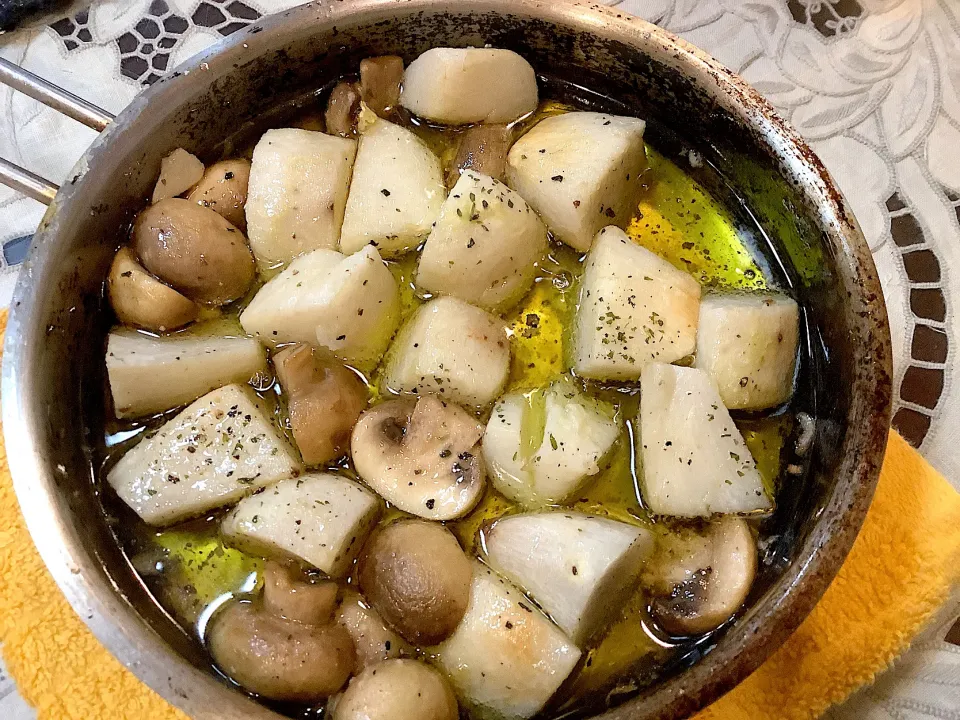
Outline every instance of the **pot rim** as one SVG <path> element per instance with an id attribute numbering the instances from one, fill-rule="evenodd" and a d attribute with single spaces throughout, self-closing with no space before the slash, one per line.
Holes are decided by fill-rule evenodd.
<path id="1" fill-rule="evenodd" d="M 751 673 L 792 633 L 821 597 L 849 551 L 865 517 L 879 474 L 891 413 L 890 338 L 882 292 L 870 251 L 849 206 L 812 150 L 744 80 L 689 43 L 637 17 L 588 2 L 552 2 L 548 0 L 354 0 L 350 3 L 319 1 L 264 18 L 195 55 L 162 80 L 140 93 L 83 155 L 75 169 L 75 181 L 64 184 L 41 223 L 22 269 L 11 305 L 4 349 L 2 387 L 3 427 L 10 468 L 24 519 L 43 561 L 75 611 L 104 646 L 142 681 L 196 720 L 230 717 L 275 720 L 280 716 L 218 681 L 177 654 L 152 630 L 118 589 L 96 574 L 80 543 L 68 532 L 68 512 L 59 496 L 57 468 L 48 467 L 31 429 L 44 421 L 45 409 L 31 402 L 31 356 L 37 349 L 19 341 L 24 328 L 36 328 L 42 308 L 34 288 L 50 287 L 56 272 L 51 258 L 59 236 L 61 214 L 69 215 L 78 177 L 97 170 L 98 159 L 108 154 L 113 136 L 123 133 L 134 118 L 158 104 L 178 104 L 178 76 L 227 66 L 241 56 L 249 60 L 258 46 L 266 49 L 269 39 L 310 23 L 371 22 L 399 14 L 451 11 L 504 14 L 549 20 L 631 45 L 686 74 L 735 117 L 753 129 L 817 207 L 819 224 L 838 259 L 837 280 L 848 293 L 863 333 L 873 338 L 879 351 L 855 372 L 848 430 L 842 442 L 838 479 L 814 528 L 796 551 L 794 560 L 756 605 L 758 610 L 739 620 L 710 653 L 686 670 L 654 686 L 649 692 L 601 715 L 608 720 L 639 717 L 680 718 L 713 701 Z M 747 637 L 743 651 L 737 646 L 736 637 Z"/>

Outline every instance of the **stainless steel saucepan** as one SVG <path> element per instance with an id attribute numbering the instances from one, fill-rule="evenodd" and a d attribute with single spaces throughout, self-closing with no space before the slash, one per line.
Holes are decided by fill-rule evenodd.
<path id="1" fill-rule="evenodd" d="M 103 352 L 110 316 L 102 291 L 110 259 L 149 196 L 163 156 L 180 146 L 210 161 L 317 99 L 318 93 L 369 55 L 400 54 L 408 61 L 429 47 L 493 44 L 523 53 L 551 88 L 595 105 L 648 117 L 650 143 L 674 158 L 694 149 L 721 180 L 709 188 L 737 216 L 763 229 L 754 240 L 768 269 L 799 299 L 808 323 L 795 408 L 816 417 L 816 436 L 800 477 L 784 483 L 765 532 L 773 538 L 765 550 L 757 586 L 742 617 L 668 669 L 656 683 L 623 688 L 591 711 L 609 718 L 683 718 L 718 697 L 754 670 L 803 620 L 836 574 L 861 525 L 877 480 L 889 426 L 891 389 L 890 342 L 884 303 L 871 255 L 847 204 L 813 152 L 744 81 L 689 44 L 637 18 L 586 3 L 531 0 L 324 0 L 269 17 L 219 42 L 138 96 L 116 119 L 74 97 L 61 97 L 56 107 L 103 131 L 60 189 L 6 163 L 2 176 L 50 205 L 22 269 L 9 318 L 3 360 L 3 428 L 17 495 L 37 548 L 68 600 L 104 645 L 146 683 L 197 720 L 279 717 L 218 678 L 202 650 L 154 601 L 119 548 L 101 504 L 93 453 L 103 426 Z M 5 67 L 0 79 L 49 101 L 50 89 Z"/>

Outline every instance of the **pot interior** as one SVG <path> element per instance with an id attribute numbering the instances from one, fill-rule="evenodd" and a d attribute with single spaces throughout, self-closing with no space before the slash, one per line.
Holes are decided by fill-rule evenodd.
<path id="1" fill-rule="evenodd" d="M 143 619 L 156 639 L 201 672 L 216 675 L 205 652 L 155 602 L 117 545 L 111 501 L 97 479 L 103 452 L 104 342 L 111 320 L 102 289 L 111 257 L 126 235 L 134 215 L 148 202 L 163 156 L 180 146 L 211 163 L 322 100 L 332 84 L 370 55 L 399 54 L 408 62 L 431 46 L 493 45 L 521 52 L 541 75 L 545 95 L 579 105 L 648 119 L 648 143 L 688 171 L 730 212 L 766 274 L 798 300 L 803 312 L 802 358 L 792 410 L 817 418 L 816 442 L 805 458 L 794 455 L 792 437 L 785 442 L 782 466 L 800 465 L 802 473 L 780 479 L 777 510 L 765 523 L 766 545 L 748 609 L 736 623 L 721 629 L 656 673 L 645 672 L 594 698 L 576 717 L 628 703 L 630 717 L 680 717 L 724 691 L 759 664 L 808 611 L 838 567 L 860 523 L 876 477 L 889 415 L 889 357 L 885 315 L 869 255 L 839 197 L 830 195 L 816 160 L 788 144 L 789 131 L 760 121 L 765 109 L 722 73 L 691 56 L 645 24 L 612 15 L 603 29 L 585 11 L 541 6 L 533 2 L 357 2 L 351 11 L 312 4 L 253 26 L 160 83 L 138 99 L 94 145 L 49 211 L 21 278 L 7 340 L 5 411 L 27 427 L 40 478 L 16 474 L 17 487 L 37 543 L 73 603 L 116 590 L 121 600 L 112 623 L 124 625 L 123 638 L 100 627 L 101 638 L 124 660 L 152 665 L 141 673 L 163 693 L 198 717 L 214 717 L 210 706 L 200 707 L 189 680 L 159 681 L 156 662 L 179 664 L 169 658 L 142 658 L 143 648 L 132 647 L 144 629 L 130 629 L 130 617 Z M 31 511 L 40 491 L 53 508 L 58 539 L 85 579 L 71 586 L 56 568 L 64 551 L 43 540 L 42 521 Z M 700 167 L 690 167 L 691 151 L 703 159 Z"/>

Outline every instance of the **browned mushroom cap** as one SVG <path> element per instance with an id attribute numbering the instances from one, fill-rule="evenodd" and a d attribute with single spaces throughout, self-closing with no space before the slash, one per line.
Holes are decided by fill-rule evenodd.
<path id="1" fill-rule="evenodd" d="M 218 162 L 208 168 L 199 181 L 192 189 L 187 199 L 214 210 L 232 224 L 242 231 L 246 230 L 245 208 L 251 164 L 248 160 L 242 158 Z"/>
<path id="2" fill-rule="evenodd" d="M 746 521 L 733 516 L 727 516 L 718 521 L 706 524 L 702 529 L 677 532 L 659 539 L 656 553 L 645 573 L 645 581 L 655 594 L 651 606 L 654 617 L 663 628 L 676 635 L 693 635 L 713 630 L 727 620 L 742 606 L 755 577 L 757 549 L 755 540 Z"/>
<path id="3" fill-rule="evenodd" d="M 431 645 L 441 642 L 454 631 L 466 611 L 469 599 L 472 570 L 471 564 L 451 532 L 441 525 L 421 520 L 407 520 L 392 524 L 379 531 L 367 545 L 359 566 L 359 586 L 365 597 L 388 623 L 403 637 L 413 643 Z"/>
<path id="4" fill-rule="evenodd" d="M 340 690 L 349 677 L 355 662 L 354 648 L 349 635 L 343 627 L 335 623 L 320 626 L 300 624 L 265 611 L 248 602 L 231 602 L 214 616 L 207 637 L 208 646 L 214 660 L 224 673 L 246 689 L 267 698 L 284 701 L 310 703 L 326 698 Z"/>
<path id="5" fill-rule="evenodd" d="M 456 183 L 462 171 L 468 169 L 492 177 L 501 182 L 505 182 L 506 162 L 512 139 L 512 132 L 507 126 L 498 124 L 481 124 L 466 129 L 459 137 L 456 156 L 446 169 L 446 183 L 448 188 L 452 188 Z"/>
<path id="6" fill-rule="evenodd" d="M 288 399 L 289 416 L 296 441 L 306 465 L 319 465 L 337 459 L 347 452 L 353 427 L 367 404 L 368 392 L 362 380 L 325 349 L 299 344 L 285 349 L 276 355 L 274 361 L 280 384 Z"/>
<path id="7" fill-rule="evenodd" d="M 234 226 L 214 211 L 185 199 L 169 198 L 147 208 L 139 215 L 133 229 L 133 247 L 146 269 L 196 302 L 219 305 L 235 300 L 245 295 L 254 278 L 255 270 L 254 259 L 243 234 Z"/>
<path id="8" fill-rule="evenodd" d="M 458 716 L 458 706 L 454 695 L 446 680 L 434 669 L 419 661 L 399 659 L 386 661 L 369 668 L 352 680 L 333 711 L 333 720 L 456 720 Z"/>
<path id="9" fill-rule="evenodd" d="M 467 514 L 478 502 L 485 486 L 485 474 L 478 443 L 484 428 L 476 418 L 452 403 L 446 403 L 429 394 L 416 401 L 406 399 L 387 402 L 374 407 L 364 413 L 354 429 L 351 442 L 351 451 L 356 469 L 365 482 L 387 500 L 403 511 L 432 520 L 450 520 Z"/>
<path id="10" fill-rule="evenodd" d="M 379 56 L 362 60 L 360 64 L 360 91 L 363 102 L 379 116 L 384 117 L 399 104 L 401 85 L 404 69 L 403 59 L 397 56 Z"/>
<path id="11" fill-rule="evenodd" d="M 322 625 L 331 622 L 337 604 L 338 584 L 331 580 L 321 580 L 314 582 L 307 578 L 298 567 L 269 560 L 264 569 L 264 608 L 275 615 L 305 624 Z"/>
<path id="12" fill-rule="evenodd" d="M 360 107 L 361 95 L 356 83 L 341 82 L 334 87 L 328 99 L 325 115 L 326 132 L 346 137 L 355 137 L 357 133 L 357 123 Z"/>
<path id="13" fill-rule="evenodd" d="M 124 247 L 119 250 L 113 261 L 108 278 L 108 292 L 111 305 L 121 323 L 157 332 L 163 332 L 179 328 L 197 319 L 200 310 L 196 304 L 175 290 L 150 275 L 137 261 L 136 257 L 130 248 Z"/>

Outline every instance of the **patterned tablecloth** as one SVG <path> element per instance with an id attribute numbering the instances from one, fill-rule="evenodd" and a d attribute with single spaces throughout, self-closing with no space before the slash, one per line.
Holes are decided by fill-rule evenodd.
<path id="1" fill-rule="evenodd" d="M 887 299 L 895 352 L 895 427 L 960 489 L 960 314 L 956 305 L 960 300 L 960 0 L 606 0 L 683 36 L 747 78 L 810 141 L 851 203 L 873 251 Z M 100 0 L 85 9 L 47 24 L 0 37 L 0 55 L 116 113 L 140 91 L 190 55 L 265 15 L 300 3 L 295 0 Z M 960 644 L 959 607 L 955 601 L 894 668 L 829 716 L 834 720 L 960 719 L 960 646 L 943 641 L 946 636 Z M 0 88 L 0 155 L 56 181 L 63 180 L 95 133 L 5 88 Z M 8 304 L 20 262 L 45 208 L 0 186 L 0 307 Z M 0 666 L 0 717 L 11 720 L 33 717 Z"/>

